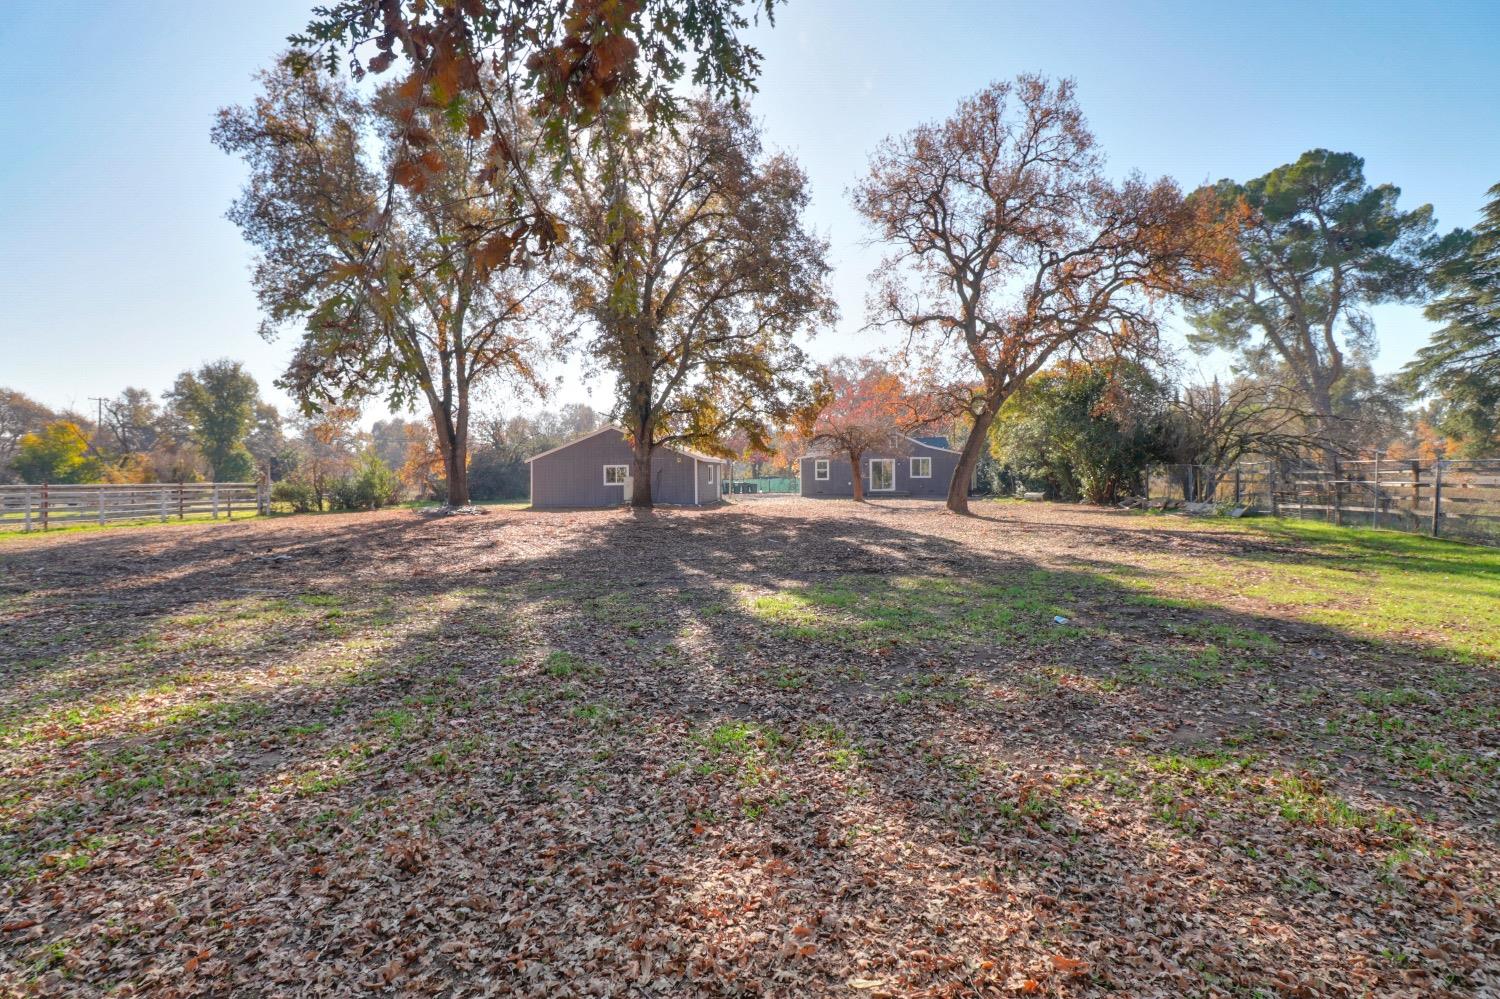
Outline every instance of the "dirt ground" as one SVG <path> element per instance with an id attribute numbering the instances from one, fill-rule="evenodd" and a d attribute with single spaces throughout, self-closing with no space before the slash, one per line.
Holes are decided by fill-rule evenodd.
<path id="1" fill-rule="evenodd" d="M 770 497 L 716 510 L 549 512 L 506 509 L 447 519 L 409 511 L 122 529 L 0 541 L 0 992 L 7 995 L 1052 996 L 1500 996 L 1500 684 L 1486 634 L 1458 622 L 1391 621 L 1355 590 L 1380 570 L 1354 551 L 1320 551 L 1298 537 L 1234 525 L 1047 505 L 984 503 L 967 519 L 917 501 L 869 504 Z"/>

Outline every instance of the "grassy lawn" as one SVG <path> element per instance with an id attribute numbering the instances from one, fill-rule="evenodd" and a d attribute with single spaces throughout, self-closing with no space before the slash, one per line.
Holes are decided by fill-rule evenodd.
<path id="1" fill-rule="evenodd" d="M 1203 593 L 1218 602 L 1241 597 L 1261 601 L 1280 612 L 1378 640 L 1407 644 L 1424 654 L 1478 663 L 1500 661 L 1500 550 L 1387 531 L 1336 527 L 1318 523 L 1267 519 L 1232 523 L 1224 528 L 1277 544 L 1230 561 L 1166 560 L 1181 585 L 1156 578 L 1143 586 L 1151 592 Z"/>
<path id="2" fill-rule="evenodd" d="M 181 994 L 862 995 L 1476 996 L 1500 990 L 1500 553 L 1420 538 L 1279 522 L 1202 522 L 1038 505 L 984 504 L 967 520 L 915 501 L 864 505 L 793 500 L 708 511 L 539 513 L 503 506 L 484 518 L 428 518 L 404 511 L 20 539 L 0 551 L 0 994 Z"/>

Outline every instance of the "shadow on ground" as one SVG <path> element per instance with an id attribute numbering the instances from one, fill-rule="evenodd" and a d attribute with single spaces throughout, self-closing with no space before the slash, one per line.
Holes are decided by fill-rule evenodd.
<path id="1" fill-rule="evenodd" d="M 1411 640 L 1376 645 L 1337 627 L 1167 593 L 1148 555 L 1170 549 L 1238 569 L 1308 557 L 1296 539 L 1101 518 L 1074 525 L 946 517 L 931 506 L 792 503 L 701 512 L 496 515 L 442 520 L 407 514 L 155 532 L 107 532 L 0 550 L 2 856 L 9 910 L 0 983 L 17 992 L 279 993 L 287 989 L 537 995 L 1092 994 L 1118 990 L 1180 994 L 1470 994 L 1494 984 L 1497 684 L 1492 669 L 1454 663 Z"/>

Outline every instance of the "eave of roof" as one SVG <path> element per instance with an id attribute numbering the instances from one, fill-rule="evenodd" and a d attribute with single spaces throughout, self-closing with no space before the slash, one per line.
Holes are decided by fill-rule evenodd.
<path id="1" fill-rule="evenodd" d="M 828 459 L 841 457 L 843 453 L 830 447 L 828 450 L 810 450 L 794 460 L 798 462 L 811 458 Z M 958 455 L 963 453 L 956 449 L 929 444 L 907 434 L 895 432 L 893 436 L 899 436 L 921 447 Z M 869 456 L 877 456 L 875 453 L 877 449 L 870 449 L 865 453 Z"/>

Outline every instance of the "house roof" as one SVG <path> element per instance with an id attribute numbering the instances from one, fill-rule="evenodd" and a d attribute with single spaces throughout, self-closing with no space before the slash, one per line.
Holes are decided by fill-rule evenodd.
<path id="1" fill-rule="evenodd" d="M 936 436 L 918 437 L 902 434 L 907 439 L 933 449 L 945 451 L 957 454 L 961 452 L 949 446 L 948 439 L 944 436 Z"/>
<path id="2" fill-rule="evenodd" d="M 946 437 L 937 436 L 919 437 L 896 432 L 891 437 L 901 437 L 927 448 L 957 454 L 961 452 L 948 446 L 948 441 Z M 815 446 L 798 458 L 799 462 L 808 458 L 828 458 L 835 457 L 842 452 L 826 443 Z M 866 454 L 872 454 L 877 449 L 870 449 Z"/>
<path id="3" fill-rule="evenodd" d="M 580 436 L 548 450 L 532 456 L 526 459 L 528 463 L 566 449 L 584 441 L 609 431 L 614 431 L 624 436 L 625 432 L 622 428 L 612 425 L 606 425 L 593 431 Z M 666 444 L 658 447 L 701 461 L 723 464 L 725 459 L 714 457 L 682 447 Z"/>

